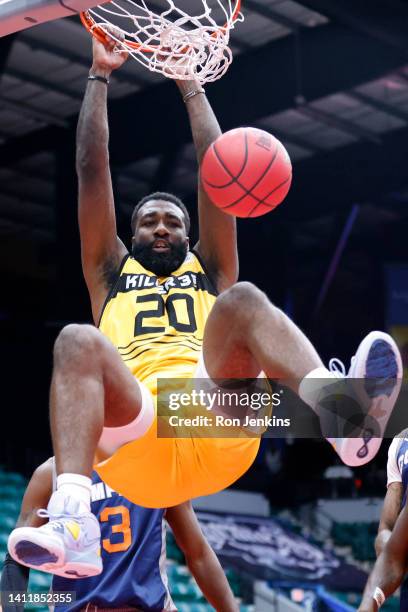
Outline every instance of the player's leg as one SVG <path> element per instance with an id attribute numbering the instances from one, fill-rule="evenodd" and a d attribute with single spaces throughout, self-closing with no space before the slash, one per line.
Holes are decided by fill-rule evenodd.
<path id="1" fill-rule="evenodd" d="M 280 310 L 272 304 L 264 293 L 250 283 L 243 282 L 237 284 L 219 296 L 208 318 L 205 330 L 203 349 L 206 367 L 211 378 L 256 377 L 262 369 L 270 378 L 297 381 L 302 380 L 310 371 L 324 367 L 318 354 L 310 342 L 297 326 Z"/>
<path id="2" fill-rule="evenodd" d="M 103 570 L 100 555 L 100 529 L 98 521 L 90 511 L 91 475 L 94 456 L 98 444 L 113 452 L 120 446 L 143 435 L 152 423 L 154 416 L 153 402 L 147 391 L 135 380 L 112 344 L 95 327 L 84 325 L 70 325 L 61 332 L 55 344 L 53 373 L 51 387 L 51 425 L 57 472 L 57 486 L 43 515 L 49 517 L 49 523 L 39 528 L 18 528 L 11 533 L 9 539 L 9 551 L 15 560 L 25 565 L 67 577 L 76 578 L 97 575 Z"/>
<path id="3" fill-rule="evenodd" d="M 113 428 L 120 428 L 133 422 L 139 416 L 142 404 L 142 392 L 141 387 L 124 363 L 116 349 L 108 339 L 94 327 L 86 325 L 70 325 L 62 330 L 56 341 L 54 349 L 54 362 L 50 400 L 51 426 L 57 473 L 74 473 L 90 476 L 96 448 L 104 427 Z"/>
<path id="4" fill-rule="evenodd" d="M 255 377 L 261 369 L 272 379 L 282 379 L 321 416 L 317 401 L 321 390 L 320 379 L 338 378 L 338 373 L 333 373 L 324 367 L 320 358 L 308 339 L 284 313 L 270 303 L 265 294 L 250 283 L 239 283 L 220 295 L 211 312 L 206 325 L 203 349 L 204 364 L 211 379 L 228 378 Z M 369 378 L 367 387 L 368 415 L 372 412 L 383 415 L 377 420 L 381 437 L 398 395 L 402 374 L 402 366 L 399 352 L 391 337 L 381 332 L 372 332 L 362 342 L 353 359 L 349 374 L 353 378 Z M 336 449 L 342 460 L 351 465 L 363 464 L 370 460 L 378 450 L 382 438 L 371 435 L 371 438 L 336 439 Z M 369 390 L 370 383 L 377 380 L 382 382 Z"/>

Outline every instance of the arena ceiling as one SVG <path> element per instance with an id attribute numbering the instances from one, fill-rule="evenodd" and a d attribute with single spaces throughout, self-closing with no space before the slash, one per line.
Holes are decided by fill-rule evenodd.
<path id="1" fill-rule="evenodd" d="M 244 24 L 238 24 L 232 35 L 234 62 L 224 78 L 206 89 L 224 130 L 241 125 L 252 125 L 270 130 L 285 144 L 294 163 L 294 185 L 280 216 L 298 220 L 321 219 L 323 214 L 349 209 L 357 201 L 389 206 L 390 214 L 405 215 L 408 144 L 408 4 L 398 0 L 266 0 L 243 0 Z M 58 221 L 58 201 L 64 191 L 64 181 L 73 180 L 75 127 L 90 64 L 90 38 L 76 16 L 42 25 L 0 39 L 1 60 L 0 123 L 0 239 L 12 236 L 55 245 L 64 231 L 64 219 Z M 111 77 L 109 110 L 111 131 L 111 157 L 118 211 L 126 219 L 138 197 L 158 188 L 172 191 L 192 203 L 195 191 L 196 164 L 184 107 L 173 82 L 151 73 L 131 59 Z M 302 239 L 313 241 L 319 223 Z M 263 235 L 267 235 L 272 215 L 263 222 Z"/>

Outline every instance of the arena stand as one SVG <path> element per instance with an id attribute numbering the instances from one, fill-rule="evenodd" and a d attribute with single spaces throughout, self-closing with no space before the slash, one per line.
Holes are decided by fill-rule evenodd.
<path id="1" fill-rule="evenodd" d="M 234 593 L 240 602 L 240 612 L 294 612 L 304 610 L 347 612 L 357 607 L 366 576 L 374 557 L 373 545 L 382 501 L 374 498 L 319 500 L 312 507 L 305 505 L 295 514 L 291 509 L 272 512 L 268 502 L 263 495 L 237 490 L 228 490 L 217 495 L 196 500 L 194 505 L 204 532 L 222 562 Z M 183 555 L 169 530 L 167 543 L 168 575 L 172 596 L 180 612 L 210 612 L 213 608 L 208 605 L 186 566 Z M 15 526 L 27 480 L 18 473 L 0 468 L 0 562 L 4 560 L 9 532 Z M 40 572 L 30 571 L 29 592 L 47 592 L 51 581 L 50 576 Z M 386 601 L 384 609 L 389 612 L 399 609 L 398 597 Z M 26 610 L 42 608 L 26 606 Z"/>

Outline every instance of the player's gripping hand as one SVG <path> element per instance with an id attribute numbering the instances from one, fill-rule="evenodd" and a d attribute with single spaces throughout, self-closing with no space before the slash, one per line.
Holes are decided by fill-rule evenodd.
<path id="1" fill-rule="evenodd" d="M 185 57 L 181 56 L 171 56 L 171 47 L 163 47 L 163 53 L 158 56 L 158 60 L 164 64 L 164 69 L 163 71 L 164 75 L 179 82 L 183 82 L 182 79 L 188 78 L 188 80 L 195 80 L 196 78 L 192 71 L 191 64 L 187 55 Z"/>
<path id="2" fill-rule="evenodd" d="M 122 41 L 124 38 L 124 34 L 117 28 L 111 26 L 106 28 L 117 40 L 107 35 L 106 38 L 106 42 L 101 43 L 93 36 L 93 62 L 91 70 L 92 74 L 98 74 L 102 76 L 108 77 L 112 71 L 121 67 L 128 57 L 128 53 L 121 48 L 117 41 L 118 40 Z"/>

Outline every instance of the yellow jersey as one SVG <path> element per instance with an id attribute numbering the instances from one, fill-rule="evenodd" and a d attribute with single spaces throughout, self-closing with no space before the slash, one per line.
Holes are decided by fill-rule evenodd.
<path id="1" fill-rule="evenodd" d="M 131 256 L 127 256 L 122 264 L 118 277 L 107 297 L 99 325 L 100 329 L 116 346 L 124 362 L 138 380 L 145 384 L 153 395 L 157 397 L 157 378 L 191 378 L 194 374 L 202 347 L 206 320 L 215 302 L 217 293 L 196 254 L 190 251 L 183 263 L 170 277 L 159 278 L 145 268 Z M 255 458 L 259 447 L 259 438 L 203 438 L 199 431 L 186 438 L 170 437 L 157 437 L 157 416 L 153 425 L 145 435 L 119 448 L 112 456 L 96 466 L 96 471 L 109 486 L 133 502 L 145 507 L 159 508 L 173 506 L 195 497 L 214 493 L 227 487 L 245 473 Z"/>
<path id="2" fill-rule="evenodd" d="M 99 325 L 100 330 L 107 336 L 116 347 L 124 362 L 138 380 L 144 383 L 155 395 L 157 377 L 187 378 L 194 374 L 202 346 L 206 321 L 217 296 L 217 292 L 198 257 L 194 252 L 190 251 L 181 266 L 168 277 L 160 278 L 144 268 L 139 262 L 129 255 L 124 259 L 117 279 L 107 297 L 102 313 Z"/>

